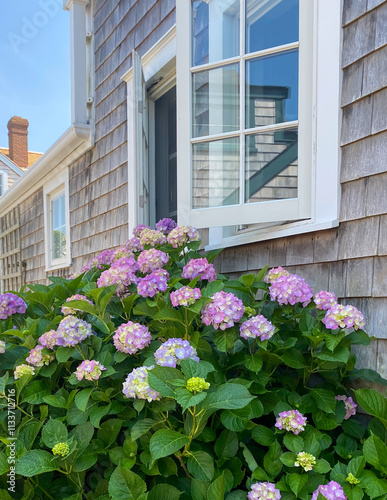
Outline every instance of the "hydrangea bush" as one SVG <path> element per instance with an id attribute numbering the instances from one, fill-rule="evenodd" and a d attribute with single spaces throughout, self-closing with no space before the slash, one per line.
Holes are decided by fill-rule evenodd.
<path id="1" fill-rule="evenodd" d="M 70 280 L 52 277 L 50 286 L 30 285 L 29 290 L 0 296 L 0 402 L 1 406 L 0 499 L 123 500 L 296 500 L 385 500 L 387 495 L 387 398 L 375 389 L 357 389 L 361 380 L 387 385 L 386 381 L 371 370 L 357 370 L 352 345 L 369 345 L 363 314 L 353 306 L 339 304 L 333 292 L 313 290 L 307 281 L 281 267 L 231 279 L 216 273 L 213 261 L 218 252 L 199 253 L 199 236 L 194 227 L 177 227 L 173 220 L 163 219 L 153 228 L 138 226 L 129 240 L 117 250 L 106 250 L 93 258 Z"/>

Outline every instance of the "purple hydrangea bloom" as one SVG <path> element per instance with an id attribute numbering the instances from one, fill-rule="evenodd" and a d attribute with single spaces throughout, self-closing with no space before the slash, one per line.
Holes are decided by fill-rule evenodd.
<path id="1" fill-rule="evenodd" d="M 206 305 L 202 310 L 202 314 L 201 318 L 204 324 L 213 326 L 217 330 L 218 328 L 224 330 L 235 325 L 233 323 L 240 320 L 244 313 L 244 306 L 242 301 L 233 294 L 221 291 L 215 293 L 212 298 L 212 302 Z"/>
<path id="2" fill-rule="evenodd" d="M 161 232 L 155 230 L 149 229 L 145 229 L 141 232 L 140 241 L 141 245 L 145 246 L 146 245 L 153 247 L 157 245 L 162 245 L 166 243 L 167 239 L 165 235 Z"/>
<path id="3" fill-rule="evenodd" d="M 316 305 L 316 308 L 320 310 L 327 310 L 337 303 L 337 298 L 335 294 L 331 292 L 321 291 L 315 294 L 315 296 L 314 301 Z"/>
<path id="4" fill-rule="evenodd" d="M 169 218 L 164 218 L 162 219 L 156 223 L 155 229 L 165 234 L 167 234 L 171 232 L 177 225 L 177 224 L 173 219 Z"/>
<path id="5" fill-rule="evenodd" d="M 167 271 L 163 269 L 158 269 L 149 274 L 140 280 L 137 287 L 137 293 L 143 297 L 152 297 L 159 291 L 163 292 L 167 290 L 167 283 L 169 279 L 169 275 Z"/>
<path id="6" fill-rule="evenodd" d="M 337 400 L 343 401 L 345 405 L 346 413 L 345 417 L 343 418 L 346 420 L 350 418 L 352 416 L 356 414 L 356 412 L 357 404 L 355 403 L 354 402 L 352 398 L 345 395 L 339 395 L 334 397 Z"/>
<path id="7" fill-rule="evenodd" d="M 114 262 L 110 268 L 103 272 L 97 281 L 97 285 L 99 288 L 113 285 L 117 285 L 116 294 L 120 296 L 124 295 L 127 291 L 127 289 L 131 283 L 137 283 L 138 279 L 135 274 L 138 267 L 134 257 L 124 257 Z"/>
<path id="8" fill-rule="evenodd" d="M 312 494 L 312 500 L 317 500 L 319 493 L 323 496 L 328 500 L 347 500 L 343 490 L 340 484 L 334 481 L 330 481 L 327 485 L 320 485 L 316 491 Z"/>
<path id="9" fill-rule="evenodd" d="M 162 344 L 156 351 L 154 355 L 157 364 L 161 366 L 175 367 L 182 360 L 189 358 L 199 362 L 196 349 L 190 345 L 190 343 L 186 340 L 181 339 L 177 338 L 171 338 Z"/>
<path id="10" fill-rule="evenodd" d="M 5 352 L 6 345 L 5 341 L 1 341 L 0 339 L 0 354 L 6 353 Z"/>
<path id="11" fill-rule="evenodd" d="M 260 338 L 261 341 L 269 339 L 273 336 L 275 328 L 271 323 L 271 322 L 261 315 L 257 315 L 247 320 L 241 325 L 240 330 L 240 336 L 246 339 L 249 338 Z"/>
<path id="12" fill-rule="evenodd" d="M 146 273 L 151 273 L 151 272 L 161 268 L 168 263 L 169 258 L 167 254 L 163 251 L 152 248 L 153 249 L 145 250 L 138 256 L 137 262 L 139 266 L 140 271 L 145 274 Z"/>
<path id="13" fill-rule="evenodd" d="M 299 302 L 301 302 L 304 308 L 310 303 L 313 296 L 313 290 L 307 282 L 295 273 L 294 275 L 282 275 L 273 281 L 270 287 L 270 297 L 272 301 L 277 300 L 279 304 L 289 305 L 294 305 Z"/>
<path id="14" fill-rule="evenodd" d="M 16 295 L 8 292 L 0 295 L 0 319 L 5 319 L 12 315 L 16 313 L 21 313 L 21 314 L 25 313 L 27 306 L 24 300 Z"/>
<path id="15" fill-rule="evenodd" d="M 170 294 L 171 301 L 173 306 L 176 307 L 180 305 L 187 306 L 194 304 L 197 299 L 201 298 L 201 292 L 199 288 L 195 288 L 193 289 L 187 286 L 185 286 Z"/>
<path id="16" fill-rule="evenodd" d="M 74 346 L 78 344 L 88 337 L 92 335 L 91 325 L 87 322 L 73 316 L 66 316 L 60 323 L 57 330 L 57 336 L 56 345 L 65 347 Z"/>
<path id="17" fill-rule="evenodd" d="M 325 325 L 327 329 L 350 328 L 352 327 L 356 330 L 365 326 L 365 320 L 363 315 L 358 309 L 351 305 L 347 305 L 335 304 L 328 310 L 325 316 L 322 321 Z"/>
<path id="18" fill-rule="evenodd" d="M 200 280 L 207 280 L 210 282 L 215 281 L 217 278 L 215 269 L 212 264 L 208 263 L 207 258 L 200 258 L 196 259 L 191 259 L 184 267 L 182 273 L 182 277 L 192 280 L 200 275 Z"/>
<path id="19" fill-rule="evenodd" d="M 98 380 L 103 370 L 107 370 L 100 362 L 93 360 L 84 360 L 77 368 L 75 374 L 77 379 L 80 381 L 84 378 L 90 381 L 94 380 Z"/>
<path id="20" fill-rule="evenodd" d="M 274 483 L 264 482 L 256 483 L 251 485 L 251 490 L 247 495 L 248 500 L 280 500 L 281 496 L 280 491 L 276 489 Z"/>
<path id="21" fill-rule="evenodd" d="M 133 252 L 125 245 L 127 244 L 123 244 L 115 250 L 113 254 L 112 263 L 119 260 L 120 259 L 125 258 L 129 258 L 133 257 Z"/>
<path id="22" fill-rule="evenodd" d="M 39 345 L 38 344 L 35 348 L 31 349 L 29 356 L 26 359 L 27 363 L 34 366 L 41 367 L 44 365 L 49 365 L 51 361 L 55 358 L 53 354 L 49 354 L 43 355 L 42 353 L 43 347 Z"/>
<path id="23" fill-rule="evenodd" d="M 264 278 L 264 282 L 272 284 L 271 283 L 281 276 L 289 276 L 290 274 L 289 272 L 280 266 L 279 267 L 270 269 Z"/>
<path id="24" fill-rule="evenodd" d="M 145 399 L 149 402 L 155 400 L 159 400 L 161 397 L 159 393 L 154 390 L 150 388 L 148 380 L 148 371 L 152 369 L 154 366 L 148 367 L 142 367 L 136 368 L 130 373 L 128 375 L 123 385 L 123 391 L 122 391 L 127 398 L 141 399 Z"/>
<path id="25" fill-rule="evenodd" d="M 111 265 L 113 261 L 114 255 L 114 250 L 110 249 L 106 249 L 101 252 L 95 257 L 90 260 L 86 266 L 89 270 L 95 267 L 99 269 L 101 269 L 105 266 Z"/>
<path id="26" fill-rule="evenodd" d="M 66 299 L 66 303 L 75 300 L 82 300 L 87 302 L 92 305 L 94 304 L 89 300 L 88 300 L 86 296 L 80 294 L 76 294 Z M 71 315 L 76 314 L 77 311 L 81 311 L 79 309 L 71 308 L 72 307 L 67 307 L 63 305 L 61 309 L 62 314 L 67 315 Z"/>
<path id="27" fill-rule="evenodd" d="M 47 332 L 46 332 L 40 337 L 39 337 L 38 341 L 42 346 L 47 348 L 49 349 L 53 349 L 57 344 L 57 333 L 55 330 L 51 330 Z"/>
<path id="28" fill-rule="evenodd" d="M 143 250 L 143 246 L 140 241 L 141 240 L 137 237 L 132 237 L 132 238 L 128 240 L 125 244 L 126 248 L 132 252 L 139 252 Z"/>
<path id="29" fill-rule="evenodd" d="M 147 327 L 140 324 L 129 321 L 129 322 L 118 327 L 114 336 L 113 339 L 114 344 L 117 350 L 128 354 L 134 354 L 149 345 L 151 341 L 151 335 Z"/>
<path id="30" fill-rule="evenodd" d="M 303 431 L 304 431 L 307 420 L 298 410 L 292 410 L 279 413 L 279 417 L 277 417 L 275 426 L 281 430 L 283 429 L 287 431 L 292 432 L 296 435 Z"/>
<path id="31" fill-rule="evenodd" d="M 133 229 L 133 236 L 137 238 L 140 238 L 142 231 L 144 231 L 146 229 L 150 229 L 150 226 L 143 224 L 141 224 L 137 226 Z"/>
<path id="32" fill-rule="evenodd" d="M 172 230 L 168 235 L 167 239 L 168 243 L 172 245 L 175 248 L 182 246 L 191 241 L 198 241 L 200 238 L 198 231 L 194 227 L 188 226 L 178 226 Z"/>

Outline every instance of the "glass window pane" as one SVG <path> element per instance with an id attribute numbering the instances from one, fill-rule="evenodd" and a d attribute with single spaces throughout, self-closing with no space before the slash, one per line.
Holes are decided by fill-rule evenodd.
<path id="1" fill-rule="evenodd" d="M 66 225 L 65 202 L 65 195 L 64 193 L 51 201 L 51 214 L 52 236 L 52 259 L 56 259 L 61 258 L 66 256 Z"/>
<path id="2" fill-rule="evenodd" d="M 192 44 L 193 51 L 192 58 L 192 65 L 195 66 L 207 63 L 221 60 L 239 55 L 239 36 L 240 0 L 192 0 L 192 35 L 193 39 Z"/>
<path id="3" fill-rule="evenodd" d="M 245 199 L 246 203 L 253 203 L 263 201 L 294 198 L 297 198 L 298 153 L 298 135 L 297 128 L 284 130 L 270 131 L 246 136 L 245 195 Z"/>
<path id="4" fill-rule="evenodd" d="M 255 59 L 246 62 L 246 127 L 251 128 L 296 120 L 298 119 L 298 51 L 297 50 Z"/>
<path id="5" fill-rule="evenodd" d="M 239 130 L 239 63 L 193 74 L 193 137 L 203 136 Z"/>
<path id="6" fill-rule="evenodd" d="M 246 53 L 249 53 L 298 41 L 299 39 L 299 0 L 247 0 L 246 5 Z"/>
<path id="7" fill-rule="evenodd" d="M 193 145 L 193 190 L 192 199 L 193 209 L 239 204 L 239 138 L 231 138 L 227 139 Z"/>

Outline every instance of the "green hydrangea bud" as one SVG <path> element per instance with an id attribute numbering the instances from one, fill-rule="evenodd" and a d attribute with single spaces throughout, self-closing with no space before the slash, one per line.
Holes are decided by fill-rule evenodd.
<path id="1" fill-rule="evenodd" d="M 359 484 L 361 482 L 351 473 L 349 473 L 347 479 L 346 477 L 346 481 L 353 485 Z"/>
<path id="2" fill-rule="evenodd" d="M 245 313 L 249 316 L 247 317 L 255 316 L 256 314 L 256 310 L 250 307 L 245 307 Z"/>
<path id="3" fill-rule="evenodd" d="M 208 389 L 210 387 L 210 383 L 206 382 L 204 378 L 196 377 L 191 377 L 187 382 L 186 388 L 191 392 L 198 392 L 198 393 Z"/>
<path id="4" fill-rule="evenodd" d="M 312 455 L 308 453 L 304 452 L 299 452 L 297 455 L 297 459 L 293 465 L 297 467 L 300 466 L 305 470 L 303 471 L 308 471 L 312 470 L 314 465 L 316 465 L 316 458 Z"/>
<path id="5" fill-rule="evenodd" d="M 58 443 L 52 448 L 52 452 L 54 455 L 58 455 L 64 457 L 69 454 L 70 449 L 67 443 Z"/>

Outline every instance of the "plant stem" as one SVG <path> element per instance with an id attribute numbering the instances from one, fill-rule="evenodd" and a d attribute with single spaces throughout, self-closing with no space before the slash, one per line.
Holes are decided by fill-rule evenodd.
<path id="1" fill-rule="evenodd" d="M 175 453 L 175 455 L 179 461 L 179 462 L 185 473 L 187 478 L 190 479 L 191 479 L 191 477 L 186 466 L 183 461 L 182 456 Z"/>
<path id="2" fill-rule="evenodd" d="M 41 489 L 41 490 L 48 499 L 54 500 L 54 497 L 51 496 L 38 482 L 39 481 L 34 482 L 32 478 L 31 479 L 32 483 L 37 487 Z"/>

